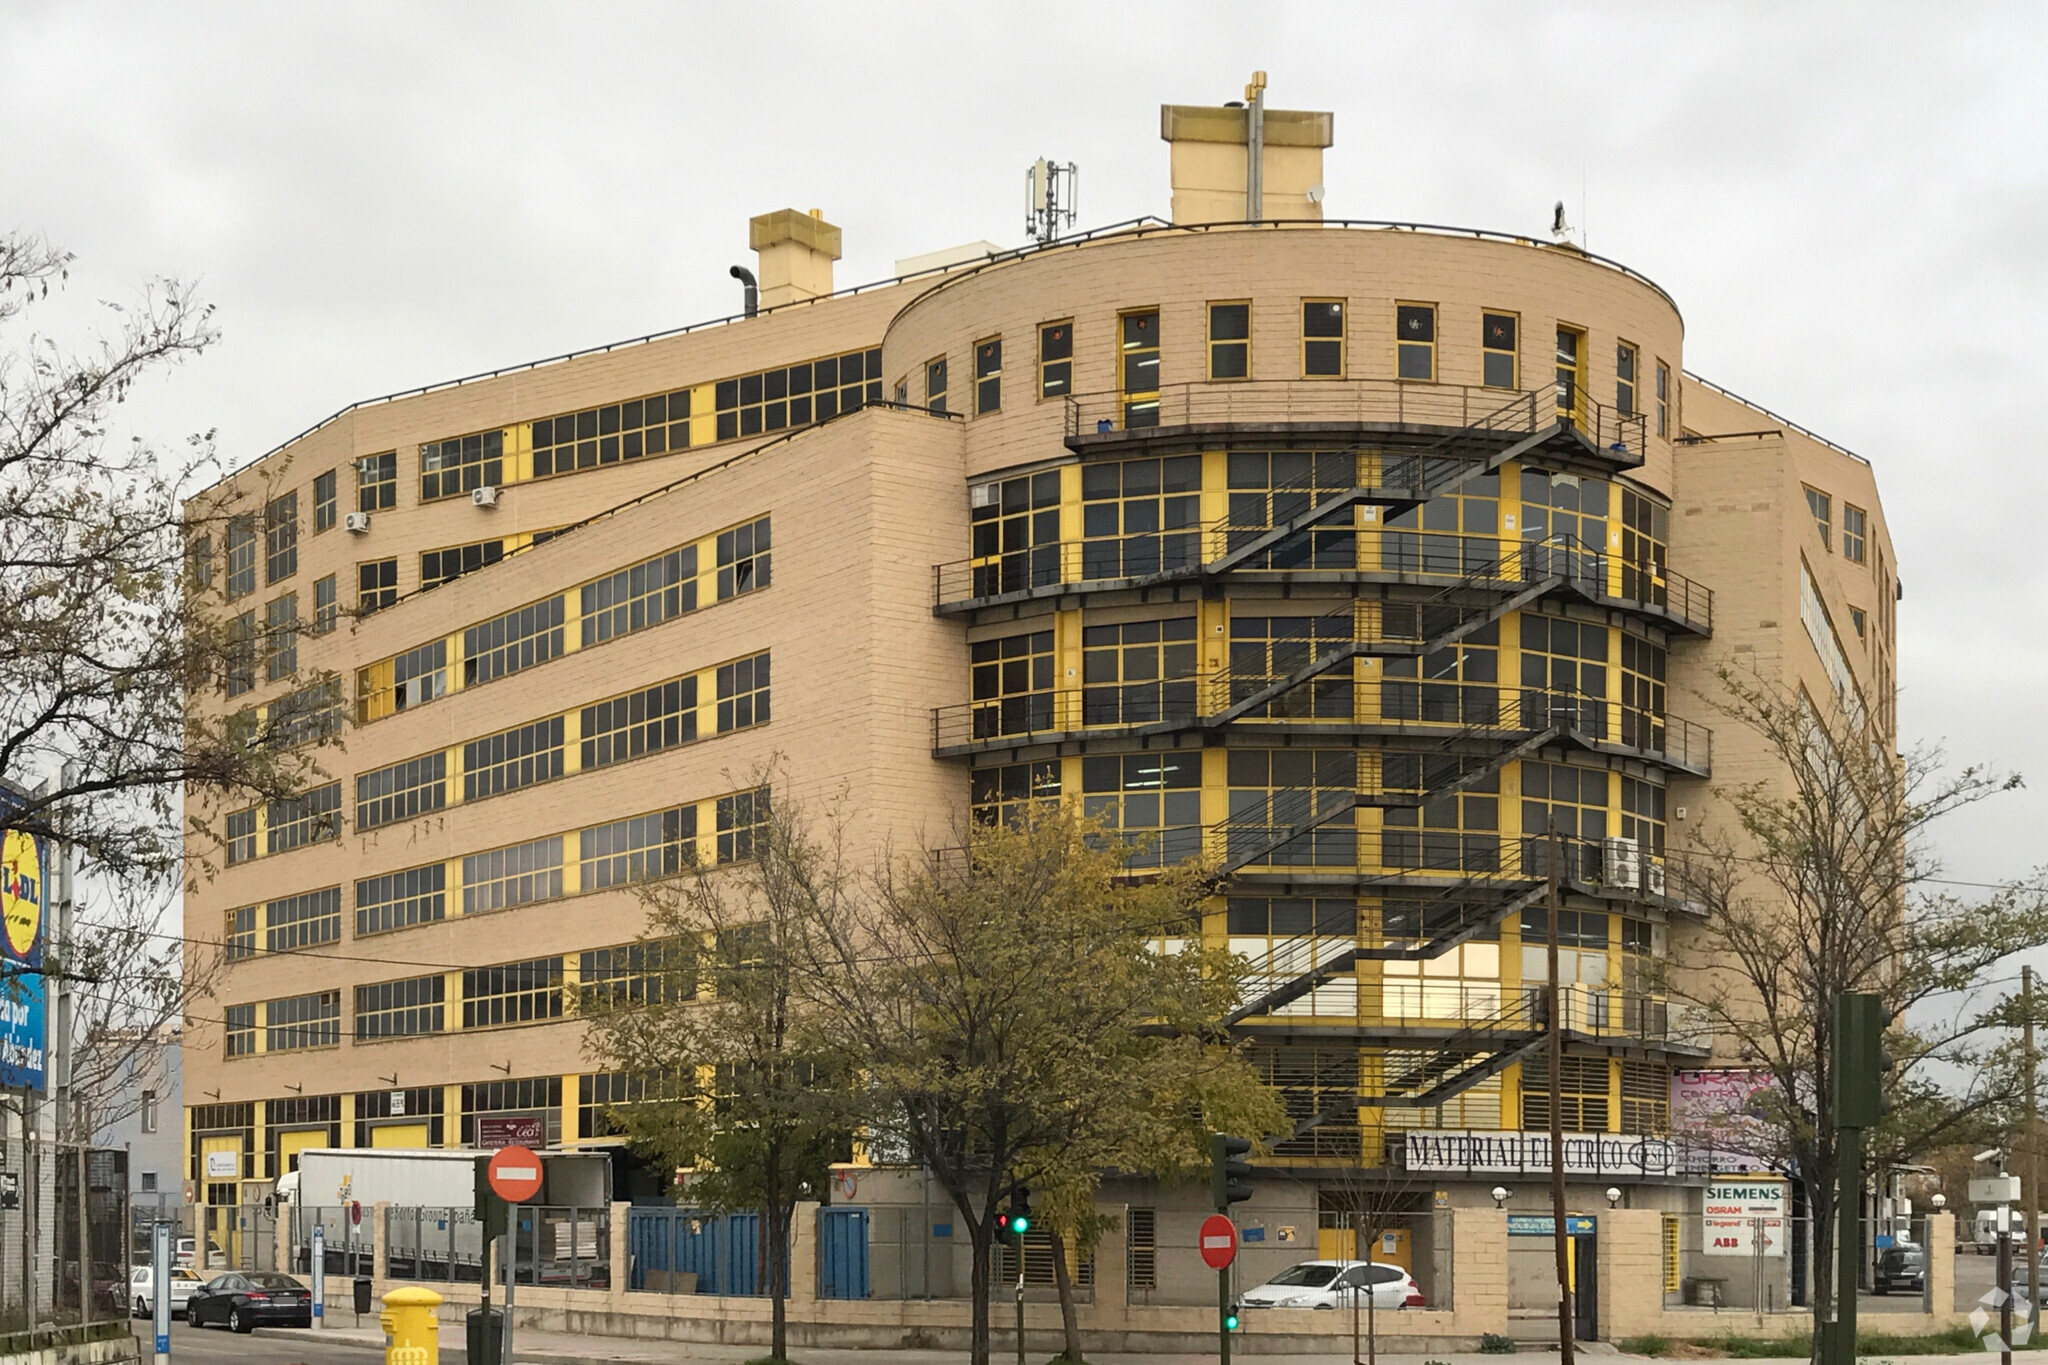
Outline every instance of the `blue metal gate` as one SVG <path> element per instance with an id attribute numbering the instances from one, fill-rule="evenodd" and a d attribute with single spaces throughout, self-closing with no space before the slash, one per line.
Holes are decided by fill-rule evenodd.
<path id="1" fill-rule="evenodd" d="M 628 1286 L 635 1291 L 650 1288 L 650 1272 L 655 1272 L 654 1287 L 663 1288 L 668 1273 L 695 1273 L 697 1293 L 710 1294 L 720 1293 L 720 1224 L 725 1221 L 717 1216 L 692 1211 L 655 1207 L 634 1207 L 628 1213 L 628 1241 L 632 1268 Z"/>
<path id="2" fill-rule="evenodd" d="M 750 1211 L 727 1214 L 724 1220 L 726 1251 L 724 1267 L 726 1273 L 722 1293 L 730 1295 L 753 1296 L 762 1294 L 760 1226 L 760 1213 Z"/>
<path id="3" fill-rule="evenodd" d="M 820 1277 L 819 1296 L 826 1299 L 864 1299 L 869 1297 L 869 1243 L 868 1210 L 864 1208 L 832 1208 L 819 1210 Z"/>
<path id="4" fill-rule="evenodd" d="M 633 1207 L 628 1213 L 628 1240 L 632 1266 L 628 1283 L 633 1290 L 673 1288 L 669 1273 L 695 1273 L 697 1293 L 748 1296 L 763 1294 L 764 1278 L 761 1265 L 761 1214 L 753 1210 L 722 1215 L 667 1207 Z"/>

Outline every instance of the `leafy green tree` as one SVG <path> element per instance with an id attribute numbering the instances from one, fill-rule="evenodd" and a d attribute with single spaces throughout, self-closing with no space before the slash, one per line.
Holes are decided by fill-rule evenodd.
<path id="1" fill-rule="evenodd" d="M 748 858 L 730 867 L 704 870 L 676 867 L 655 870 L 678 873 L 642 887 L 649 928 L 614 981 L 583 984 L 581 1006 L 592 1017 L 585 1048 L 600 1063 L 625 1076 L 626 1101 L 607 1111 L 637 1148 L 684 1172 L 689 1199 L 717 1212 L 760 1208 L 765 1287 L 772 1304 L 771 1358 L 786 1358 L 791 1233 L 796 1205 L 827 1190 L 830 1162 L 846 1159 L 853 1105 L 839 1049 L 825 1040 L 819 1012 L 801 986 L 821 917 L 838 893 L 836 865 L 787 804 L 779 803 L 752 833 Z"/>
<path id="2" fill-rule="evenodd" d="M 2017 1094 L 2008 1028 L 2017 1021 L 2010 1002 L 1977 1003 L 1989 971 L 2011 956 L 2048 943 L 2048 897 L 2041 877 L 1968 899 L 1943 890 L 1929 832 L 1938 819 L 2019 785 L 2018 779 L 1976 766 L 1950 771 L 1935 749 L 1898 753 L 1871 717 L 1855 705 L 1815 704 L 1804 694 L 1727 671 L 1722 712 L 1762 742 L 1770 778 L 1716 792 L 1718 813 L 1678 858 L 1675 891 L 1701 913 L 1697 925 L 1674 934 L 1670 993 L 1698 1009 L 1721 1052 L 1765 1073 L 1762 1153 L 1801 1178 L 1814 1222 L 1814 1264 L 1832 1264 L 1839 1161 L 1831 1105 L 1830 1031 L 1836 999 L 1850 992 L 1882 995 L 1898 1070 L 1891 1080 L 1894 1111 L 1871 1145 L 1878 1159 L 1901 1159 L 1953 1140 Z M 1816 1284 L 1816 1313 L 1829 1312 L 1830 1276 Z"/>
<path id="3" fill-rule="evenodd" d="M 214 695 L 227 679 L 251 676 L 264 642 L 226 599 L 225 549 L 230 528 L 260 537 L 261 493 L 204 492 L 219 472 L 208 435 L 194 436 L 182 451 L 115 434 L 141 384 L 201 354 L 218 337 L 211 310 L 179 281 L 154 281 L 130 305 L 102 304 L 109 325 L 76 344 L 31 328 L 54 291 L 63 294 L 73 257 L 32 234 L 0 233 L 0 584 L 0 671 L 9 680 L 0 697 L 0 829 L 61 838 L 79 849 L 82 874 L 120 880 L 124 899 L 141 899 L 140 881 L 165 885 L 185 869 L 187 830 L 213 843 L 212 811 L 226 803 L 291 796 L 318 771 L 313 751 L 340 730 L 339 705 L 303 708 L 289 724 L 258 726 Z M 268 679 L 327 685 L 289 668 Z M 305 628 L 296 620 L 279 628 L 278 641 Z M 327 695 L 301 687 L 304 701 Z"/>
<path id="4" fill-rule="evenodd" d="M 1053 1193 L 1087 1185 L 1083 1174 L 1129 1148 L 1147 1124 L 1189 1126 L 1187 1100 L 1222 1050 L 1217 1023 L 1238 995 L 1235 961 L 1199 938 L 1199 907 L 1209 888 L 1201 868 L 1188 866 L 1140 879 L 1128 874 L 1129 846 L 1070 807 L 1047 801 L 1012 824 L 973 827 L 962 850 L 932 851 L 913 863 L 881 870 L 863 895 L 835 899 L 806 977 L 849 1071 L 866 1079 L 867 1125 L 923 1163 L 957 1208 L 972 1245 L 972 1360 L 989 1360 L 992 1253 L 997 1216 L 1018 1185 Z M 1068 1222 L 1072 1235 L 1087 1235 L 1088 1221 L 1077 1214 Z"/>
<path id="5" fill-rule="evenodd" d="M 1156 1039 L 1127 1105 L 1106 1113 L 1093 1150 L 1076 1144 L 1054 1153 L 1033 1187 L 1034 1214 L 1049 1233 L 1056 1286 L 1062 1313 L 1065 1361 L 1081 1361 L 1082 1351 L 1074 1286 L 1067 1262 L 1067 1249 L 1085 1260 L 1116 1224 L 1113 1216 L 1102 1214 L 1094 1203 L 1105 1171 L 1175 1182 L 1207 1181 L 1211 1166 L 1210 1135 L 1218 1131 L 1261 1138 L 1291 1125 L 1278 1094 L 1231 1048 L 1209 1038 L 1183 1035 Z"/>

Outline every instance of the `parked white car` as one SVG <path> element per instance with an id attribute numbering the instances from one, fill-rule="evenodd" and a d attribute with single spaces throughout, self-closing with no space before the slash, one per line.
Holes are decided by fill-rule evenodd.
<path id="1" fill-rule="evenodd" d="M 1335 1309 L 1367 1306 L 1360 1289 L 1371 1284 L 1371 1306 L 1376 1310 L 1425 1307 L 1424 1297 L 1409 1272 L 1396 1265 L 1350 1260 L 1316 1260 L 1294 1264 L 1264 1284 L 1245 1291 L 1240 1300 L 1241 1309 L 1288 1308 Z"/>
<path id="2" fill-rule="evenodd" d="M 153 1269 L 147 1266 L 136 1266 L 131 1271 L 131 1301 L 133 1314 L 138 1317 L 149 1317 L 153 1313 L 154 1297 Z M 193 1289 L 202 1282 L 199 1276 L 188 1268 L 179 1265 L 170 1271 L 170 1309 L 173 1317 L 185 1316 L 187 1301 Z"/>

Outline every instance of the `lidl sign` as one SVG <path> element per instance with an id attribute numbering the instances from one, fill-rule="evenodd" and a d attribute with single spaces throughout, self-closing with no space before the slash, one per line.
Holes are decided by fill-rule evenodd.
<path id="1" fill-rule="evenodd" d="M 46 984 L 43 976 L 48 882 L 44 842 L 24 831 L 8 830 L 0 838 L 0 1087 L 44 1089 L 46 1077 Z"/>

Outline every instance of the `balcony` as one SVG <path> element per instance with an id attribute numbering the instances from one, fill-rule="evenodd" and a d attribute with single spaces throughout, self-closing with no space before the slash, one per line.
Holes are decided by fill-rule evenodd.
<path id="1" fill-rule="evenodd" d="M 1401 752 L 1426 760 L 1463 755 L 1514 758 L 1507 750 L 1559 743 L 1618 757 L 1640 757 L 1699 777 L 1711 774 L 1712 732 L 1707 726 L 1572 692 L 1402 680 L 1355 682 L 1348 676 L 1312 681 L 1275 694 L 1264 677 L 1218 674 L 1206 679 L 1055 689 L 934 708 L 931 715 L 933 757 L 943 759 L 1025 748 L 1082 749 L 1090 742 L 1147 738 L 1189 732 L 1272 727 L 1289 741 L 1379 735 L 1390 743 L 1358 751 L 1365 760 Z"/>
<path id="2" fill-rule="evenodd" d="M 1454 434 L 1493 443 L 1531 439 L 1559 458 L 1592 458 L 1624 468 L 1642 463 L 1644 418 L 1591 403 L 1580 419 L 1558 412 L 1554 389 L 1516 390 L 1381 379 L 1182 382 L 1136 398 L 1116 390 L 1068 397 L 1065 415 L 1065 444 L 1082 455 L 1114 455 L 1212 447 L 1220 443 L 1298 447 L 1345 445 L 1366 437 L 1408 444 Z"/>
<path id="3" fill-rule="evenodd" d="M 1326 492 L 1294 495 L 1303 510 L 1288 518 L 1299 529 L 1237 523 L 1227 516 L 1211 523 L 1142 535 L 1055 541 L 934 566 L 934 613 L 943 616 L 967 614 L 994 606 L 1078 594 L 1155 589 L 1230 574 L 1252 581 L 1304 581 L 1334 584 L 1387 580 L 1453 592 L 1515 593 L 1544 582 L 1589 603 L 1655 618 L 1675 630 L 1703 637 L 1712 634 L 1713 590 L 1659 563 L 1629 561 L 1565 537 L 1530 543 L 1490 536 L 1427 533 L 1331 520 L 1347 509 L 1336 505 L 1345 495 Z M 1288 499 L 1276 493 L 1275 509 L 1286 510 Z"/>

